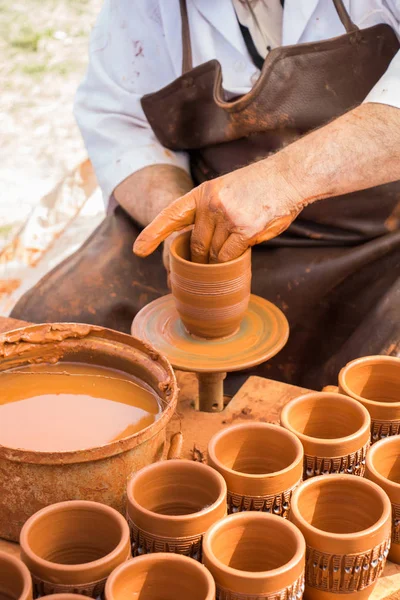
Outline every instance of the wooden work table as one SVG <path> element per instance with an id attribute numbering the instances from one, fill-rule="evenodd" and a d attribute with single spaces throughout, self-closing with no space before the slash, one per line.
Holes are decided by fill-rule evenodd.
<path id="1" fill-rule="evenodd" d="M 252 420 L 277 423 L 282 405 L 306 390 L 279 382 L 257 377 L 250 377 L 221 413 L 201 413 L 195 410 L 197 399 L 197 380 L 195 376 L 189 373 L 177 373 L 180 389 L 180 398 L 176 414 L 172 420 L 168 429 L 168 436 L 181 430 L 184 438 L 183 457 L 198 460 L 205 460 L 207 444 L 212 435 L 220 429 L 231 424 Z M 388 562 L 384 572 L 369 600 L 400 600 L 400 566 Z M 0 317 L 0 332 L 14 329 L 27 323 Z M 0 539 L 0 550 L 19 555 L 19 546 Z"/>

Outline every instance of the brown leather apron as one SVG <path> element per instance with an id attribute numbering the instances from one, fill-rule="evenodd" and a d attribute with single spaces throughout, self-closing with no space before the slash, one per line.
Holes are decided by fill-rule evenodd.
<path id="1" fill-rule="evenodd" d="M 400 355 L 400 183 L 396 182 L 345 196 L 320 201 L 306 208 L 286 233 L 268 243 L 255 247 L 253 254 L 253 292 L 271 300 L 281 307 L 289 319 L 292 334 L 286 347 L 275 359 L 255 370 L 258 374 L 315 388 L 333 382 L 340 367 L 353 357 L 375 353 Z M 165 88 L 142 99 L 143 109 L 157 137 L 165 147 L 189 152 L 194 180 L 198 183 L 267 156 L 293 140 L 360 104 L 385 71 L 400 46 L 392 29 L 384 24 L 360 30 L 352 23 L 341 0 L 332 0 L 347 33 L 334 39 L 278 48 L 271 51 L 265 61 L 259 80 L 249 93 L 232 101 L 225 100 L 220 63 L 215 59 L 192 69 L 190 40 L 185 1 L 181 0 L 183 49 L 183 75 Z M 48 275 L 18 303 L 11 316 L 38 321 L 78 320 L 128 331 L 133 317 L 142 306 L 168 290 L 159 252 L 144 261 L 131 255 L 131 246 L 140 229 L 119 209 L 107 218 L 82 248 Z"/>

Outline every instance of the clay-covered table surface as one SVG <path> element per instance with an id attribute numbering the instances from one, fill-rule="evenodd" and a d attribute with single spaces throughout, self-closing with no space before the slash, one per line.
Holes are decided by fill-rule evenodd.
<path id="1" fill-rule="evenodd" d="M 205 461 L 207 444 L 214 433 L 230 424 L 255 420 L 267 422 L 277 422 L 282 406 L 290 400 L 306 390 L 279 382 L 257 377 L 250 377 L 235 396 L 230 400 L 223 412 L 215 413 L 201 413 L 195 410 L 197 399 L 197 380 L 194 374 L 177 372 L 180 389 L 180 398 L 176 414 L 172 420 L 168 429 L 168 437 L 172 436 L 175 432 L 182 431 L 184 439 L 182 457 L 192 459 Z M 369 600 L 400 600 L 400 566 L 388 562 L 384 572 Z M 0 332 L 10 330 L 27 324 L 20 321 L 0 317 Z M 0 539 L 0 551 L 5 551 L 15 555 L 19 555 L 19 546 Z"/>

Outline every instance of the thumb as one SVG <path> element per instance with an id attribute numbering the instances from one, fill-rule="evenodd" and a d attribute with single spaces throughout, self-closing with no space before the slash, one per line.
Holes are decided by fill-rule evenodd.
<path id="1" fill-rule="evenodd" d="M 134 245 L 133 250 L 136 255 L 143 257 L 147 256 L 153 252 L 171 233 L 181 230 L 194 223 L 196 211 L 196 198 L 195 191 L 192 191 L 175 201 L 162 211 L 139 235 Z"/>

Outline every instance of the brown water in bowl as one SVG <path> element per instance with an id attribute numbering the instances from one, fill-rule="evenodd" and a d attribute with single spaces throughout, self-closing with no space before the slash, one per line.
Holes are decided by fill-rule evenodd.
<path id="1" fill-rule="evenodd" d="M 0 374 L 0 445 L 37 451 L 72 451 L 99 446 L 131 435 L 152 424 L 161 413 L 161 405 L 157 394 L 133 377 L 119 371 L 100 366 L 75 363 L 59 363 L 54 365 L 34 365 L 17 369 Z"/>

